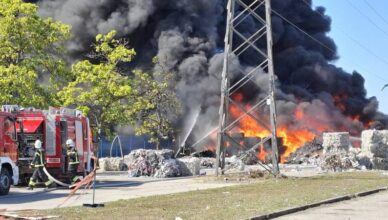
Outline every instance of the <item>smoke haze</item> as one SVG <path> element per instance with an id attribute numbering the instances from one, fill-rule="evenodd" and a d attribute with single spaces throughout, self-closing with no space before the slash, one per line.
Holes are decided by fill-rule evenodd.
<path id="1" fill-rule="evenodd" d="M 200 138 L 218 124 L 220 82 L 223 60 L 223 41 L 225 32 L 226 0 L 61 0 L 41 0 L 36 2 L 40 7 L 40 14 L 72 25 L 73 38 L 69 44 L 70 60 L 76 60 L 83 57 L 89 51 L 95 35 L 99 33 L 106 33 L 113 29 L 117 30 L 120 36 L 128 38 L 131 46 L 135 48 L 138 55 L 134 65 L 150 71 L 152 57 L 157 55 L 161 64 L 151 71 L 171 71 L 176 73 L 175 89 L 183 104 L 184 112 L 203 107 L 192 137 L 192 141 Z M 273 15 L 274 47 L 274 57 L 275 69 L 278 79 L 277 85 L 279 124 L 295 129 L 307 128 L 314 132 L 346 130 L 357 136 L 364 127 L 385 128 L 388 124 L 387 116 L 378 111 L 378 101 L 373 97 L 368 99 L 364 85 L 364 79 L 358 72 L 348 73 L 331 63 L 337 59 L 335 42 L 326 34 L 330 31 L 331 19 L 327 16 L 323 17 L 318 13 L 325 14 L 324 7 L 311 8 L 311 0 L 272 0 L 273 9 L 323 43 L 326 48 L 311 39 L 276 15 Z M 247 102 L 265 97 L 268 79 L 266 74 L 259 71 L 249 90 L 241 90 Z M 252 69 L 252 51 L 248 51 L 238 59 L 232 60 L 230 74 L 235 80 L 242 77 L 239 68 L 247 72 Z M 257 27 L 257 22 L 248 19 L 241 24 L 240 31 L 248 35 L 253 34 Z M 295 117 L 295 112 L 302 112 L 303 118 Z M 258 41 L 257 46 L 262 48 L 266 42 Z M 189 117 L 184 115 L 179 124 Z M 252 0 L 244 0 L 248 5 Z"/>

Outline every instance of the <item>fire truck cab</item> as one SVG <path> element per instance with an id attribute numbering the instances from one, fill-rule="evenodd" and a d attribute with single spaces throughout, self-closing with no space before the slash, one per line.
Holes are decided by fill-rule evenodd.
<path id="1" fill-rule="evenodd" d="M 0 195 L 6 195 L 9 191 L 12 184 L 16 185 L 19 181 L 19 169 L 16 163 L 17 153 L 16 133 L 15 124 L 15 118 L 13 114 L 5 112 L 0 112 L 0 173 Z"/>
<path id="2" fill-rule="evenodd" d="M 2 185 L 9 190 L 9 184 L 27 183 L 33 171 L 29 166 L 34 156 L 34 144 L 37 139 L 41 140 L 47 164 L 46 168 L 53 177 L 62 181 L 68 181 L 69 175 L 67 171 L 68 164 L 67 155 L 67 150 L 65 146 L 66 140 L 70 138 L 74 141 L 78 152 L 80 163 L 78 167 L 78 171 L 80 175 L 84 174 L 92 170 L 93 162 L 93 150 L 92 135 L 89 120 L 80 111 L 67 108 L 54 108 L 50 107 L 48 110 L 24 109 L 17 106 L 3 106 L 3 110 L 0 114 L 0 155 L 1 161 L 10 161 L 1 168 L 7 167 L 0 179 L 0 194 L 6 194 L 1 192 Z M 3 176 L 5 180 L 12 178 L 12 181 L 6 180 L 2 181 Z"/>

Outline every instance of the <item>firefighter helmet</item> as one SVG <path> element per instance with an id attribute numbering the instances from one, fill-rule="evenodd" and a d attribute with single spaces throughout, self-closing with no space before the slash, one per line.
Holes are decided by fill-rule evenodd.
<path id="1" fill-rule="evenodd" d="M 42 147 L 42 143 L 39 139 L 35 141 L 35 148 L 37 149 L 41 149 Z"/>
<path id="2" fill-rule="evenodd" d="M 72 148 L 75 147 L 74 141 L 72 139 L 68 139 L 66 142 L 66 144 L 67 146 Z"/>

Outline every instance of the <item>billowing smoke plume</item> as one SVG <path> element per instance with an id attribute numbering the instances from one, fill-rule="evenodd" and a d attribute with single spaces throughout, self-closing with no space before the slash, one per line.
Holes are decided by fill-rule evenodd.
<path id="1" fill-rule="evenodd" d="M 108 0 L 39 0 L 40 14 L 44 16 L 50 16 L 65 23 L 72 25 L 74 37 L 68 47 L 72 60 L 83 57 L 88 51 L 95 35 L 99 33 L 105 33 L 113 29 L 117 30 L 120 36 L 128 38 L 132 47 L 139 53 L 134 65 L 150 70 L 152 57 L 158 55 L 161 65 L 154 68 L 155 72 L 161 68 L 176 73 L 176 90 L 183 103 L 185 113 L 202 106 L 202 111 L 192 139 L 196 139 L 217 125 L 219 104 L 220 79 L 223 55 L 222 50 L 225 31 L 225 0 Z M 330 63 L 337 58 L 335 43 L 327 36 L 331 22 L 330 18 L 320 16 L 326 12 L 323 7 L 311 8 L 311 0 L 272 0 L 272 5 L 275 10 L 323 43 L 326 47 L 319 44 L 276 15 L 273 15 L 275 70 L 278 77 L 278 100 L 279 123 L 295 128 L 301 127 L 314 129 L 318 132 L 326 130 L 347 130 L 356 135 L 365 127 L 373 126 L 382 128 L 387 126 L 388 121 L 386 116 L 378 112 L 378 101 L 374 98 L 367 98 L 362 75 L 356 72 L 350 74 Z M 247 98 L 252 99 L 265 96 L 264 92 L 267 82 L 267 76 L 259 73 L 250 91 L 242 91 Z M 247 55 L 231 63 L 231 74 L 237 78 L 241 77 L 238 68 L 249 70 L 252 65 L 248 50 Z M 241 24 L 242 31 L 252 34 L 257 24 L 250 19 Z M 260 47 L 263 42 L 256 42 Z M 248 3 L 252 0 L 244 0 Z"/>

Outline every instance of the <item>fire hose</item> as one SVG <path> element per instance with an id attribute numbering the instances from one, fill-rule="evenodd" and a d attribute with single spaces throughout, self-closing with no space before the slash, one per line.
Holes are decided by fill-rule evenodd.
<path id="1" fill-rule="evenodd" d="M 58 180 L 51 176 L 49 172 L 47 171 L 46 167 L 43 167 L 43 169 L 48 178 L 53 181 L 57 184 L 65 187 L 69 187 L 71 185 L 62 182 Z"/>
<path id="2" fill-rule="evenodd" d="M 60 181 L 56 179 L 52 176 L 50 174 L 47 170 L 46 167 L 43 167 L 43 169 L 48 178 L 53 181 L 57 184 L 65 187 L 71 187 L 74 185 L 67 184 Z M 92 155 L 92 159 L 94 159 L 94 169 L 92 173 L 96 174 L 95 173 L 97 165 L 98 158 L 97 158 L 93 156 Z"/>

